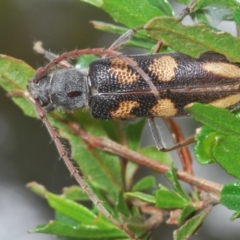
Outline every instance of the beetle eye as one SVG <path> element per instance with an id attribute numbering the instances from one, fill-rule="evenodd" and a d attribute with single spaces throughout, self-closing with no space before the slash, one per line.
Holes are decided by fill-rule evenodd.
<path id="1" fill-rule="evenodd" d="M 70 91 L 72 92 L 68 92 L 67 95 L 68 97 L 72 98 L 76 97 L 81 96 L 82 92 L 80 91 Z"/>

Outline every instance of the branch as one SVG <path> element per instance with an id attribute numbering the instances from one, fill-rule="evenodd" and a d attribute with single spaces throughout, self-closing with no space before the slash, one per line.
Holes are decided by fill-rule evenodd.
<path id="1" fill-rule="evenodd" d="M 82 139 L 92 146 L 107 152 L 109 152 L 128 159 L 138 164 L 142 165 L 159 172 L 164 173 L 170 170 L 172 168 L 169 166 L 164 164 L 133 151 L 128 148 L 117 143 L 109 139 L 101 137 L 97 137 L 81 129 L 78 125 L 74 123 L 70 123 L 69 126 L 75 134 L 79 135 Z M 220 193 L 223 187 L 222 185 L 215 183 L 199 177 L 195 176 L 183 171 L 177 170 L 177 175 L 179 179 L 190 184 L 190 185 L 195 186 L 202 190 L 204 190 L 215 195 L 215 199 L 220 200 Z"/>

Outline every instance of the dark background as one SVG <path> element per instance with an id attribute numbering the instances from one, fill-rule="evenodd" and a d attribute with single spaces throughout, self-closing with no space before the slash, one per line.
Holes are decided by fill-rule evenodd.
<path id="1" fill-rule="evenodd" d="M 62 187 L 70 185 L 74 182 L 65 168 L 56 151 L 54 144 L 50 144 L 50 139 L 45 128 L 40 121 L 24 116 L 20 109 L 14 105 L 12 101 L 5 96 L 5 92 L 0 88 L 0 239 L 7 240 L 41 240 L 57 239 L 55 237 L 41 234 L 28 234 L 27 231 L 37 225 L 48 221 L 53 218 L 53 213 L 44 200 L 35 195 L 25 188 L 25 184 L 31 181 L 36 181 L 46 186 L 49 190 L 59 193 Z M 111 18 L 104 12 L 94 7 L 76 0 L 0 0 L 0 53 L 9 55 L 23 60 L 33 67 L 38 68 L 46 63 L 42 56 L 35 54 L 32 49 L 32 43 L 37 40 L 43 41 L 46 48 L 59 53 L 77 48 L 98 47 L 107 47 L 117 38 L 111 34 L 103 33 L 93 29 L 89 22 L 91 20 L 98 20 L 110 22 Z M 232 213 L 223 207 L 217 206 L 206 220 L 197 237 L 191 239 L 239 239 L 239 232 L 237 228 L 240 220 L 231 223 L 229 218 Z M 233 181 L 217 165 L 203 167 L 195 163 L 196 174 L 220 183 Z M 156 239 L 172 239 L 173 228 L 163 224 L 160 229 L 155 230 Z M 191 120 L 180 119 L 180 124 L 187 124 L 186 134 L 191 134 L 194 130 L 188 127 L 193 124 Z M 147 130 L 145 135 L 150 136 Z"/>

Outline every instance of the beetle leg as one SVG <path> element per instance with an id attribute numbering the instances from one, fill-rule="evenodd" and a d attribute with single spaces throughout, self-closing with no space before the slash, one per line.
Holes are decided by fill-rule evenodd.
<path id="1" fill-rule="evenodd" d="M 156 124 L 153 117 L 149 117 L 151 118 L 148 118 L 148 123 L 154 140 L 155 144 L 158 149 L 158 150 L 163 151 L 166 149 L 165 145 L 161 137 L 162 134 L 161 134 L 160 130 Z"/>
<path id="2" fill-rule="evenodd" d="M 159 151 L 166 152 L 178 149 L 195 142 L 195 135 L 193 135 L 187 138 L 181 142 L 177 143 L 170 147 L 166 147 L 163 141 L 161 132 L 156 123 L 155 122 L 154 118 L 148 118 L 148 123 L 154 140 L 155 144 Z"/>
<path id="3" fill-rule="evenodd" d="M 137 31 L 143 29 L 144 26 L 140 26 L 132 29 L 130 29 L 119 37 L 119 38 L 107 49 L 112 50 L 116 51 L 122 47 L 135 35 Z"/>

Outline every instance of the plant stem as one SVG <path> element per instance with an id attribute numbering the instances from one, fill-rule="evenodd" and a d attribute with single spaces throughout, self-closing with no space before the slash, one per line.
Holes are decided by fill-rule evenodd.
<path id="1" fill-rule="evenodd" d="M 70 128 L 84 140 L 94 147 L 95 147 L 104 151 L 109 152 L 128 159 L 134 162 L 152 169 L 159 172 L 164 173 L 170 170 L 171 167 L 162 163 L 147 157 L 136 152 L 109 139 L 101 137 L 97 137 L 87 132 L 80 128 L 77 124 L 72 123 L 69 124 Z M 177 170 L 177 175 L 179 179 L 190 184 L 190 185 L 195 186 L 202 190 L 204 190 L 215 195 L 215 198 L 219 200 L 220 198 L 220 193 L 223 187 L 222 185 L 218 184 L 202 178 L 195 176 L 183 171 Z"/>

